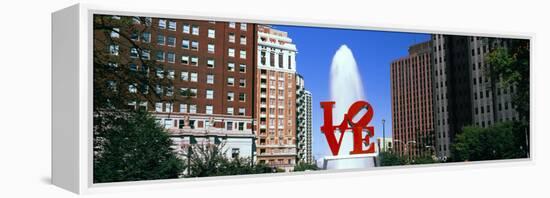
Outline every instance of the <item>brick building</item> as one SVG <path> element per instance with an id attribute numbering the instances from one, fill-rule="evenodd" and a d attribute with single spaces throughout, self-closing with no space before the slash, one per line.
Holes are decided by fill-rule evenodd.
<path id="1" fill-rule="evenodd" d="M 393 148 L 398 154 L 413 157 L 433 154 L 434 151 L 426 148 L 434 148 L 434 137 L 432 85 L 431 68 L 431 41 L 415 44 L 409 48 L 409 55 L 398 59 L 391 63 L 391 82 L 392 104 L 393 138 L 392 136 Z"/>
<path id="2" fill-rule="evenodd" d="M 257 160 L 258 162 L 270 165 L 288 171 L 292 170 L 296 162 L 297 153 L 296 148 L 296 63 L 295 59 L 296 51 L 296 47 L 288 36 L 286 32 L 273 29 L 271 27 L 258 25 L 257 30 L 257 64 L 256 78 L 258 82 L 256 84 L 256 108 Z"/>
<path id="3" fill-rule="evenodd" d="M 141 71 L 151 75 L 155 75 L 157 80 L 170 83 L 149 84 L 154 82 L 139 82 L 127 84 L 129 93 L 143 92 L 153 92 L 159 96 L 155 101 L 128 101 L 128 107 L 148 109 L 170 133 L 176 149 L 182 152 L 192 143 L 203 144 L 224 144 L 228 157 L 254 157 L 253 147 L 255 136 L 253 131 L 255 58 L 256 26 L 251 24 L 227 22 L 137 17 L 112 16 L 113 25 L 117 24 L 116 20 L 131 20 L 133 25 L 115 29 L 105 41 L 122 39 L 123 32 L 130 37 L 126 43 L 135 43 L 139 48 L 119 42 L 115 44 L 104 44 L 115 61 L 113 65 L 124 62 L 130 71 Z M 141 59 L 155 61 L 155 63 L 146 65 Z M 94 36 L 101 36 L 101 32 L 95 32 Z"/>

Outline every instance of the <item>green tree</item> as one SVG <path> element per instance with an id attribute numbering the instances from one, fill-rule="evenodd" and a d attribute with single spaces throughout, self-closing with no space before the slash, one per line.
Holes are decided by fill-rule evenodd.
<path id="1" fill-rule="evenodd" d="M 310 170 L 318 170 L 318 167 L 314 164 L 310 164 L 302 162 L 299 163 L 294 166 L 294 170 L 293 170 L 294 172 Z"/>
<path id="2" fill-rule="evenodd" d="M 494 46 L 485 61 L 491 66 L 486 68 L 486 75 L 492 79 L 491 84 L 493 102 L 493 109 L 496 109 L 497 102 L 496 97 L 497 90 L 503 88 L 506 89 L 515 87 L 515 91 L 510 90 L 512 93 L 512 106 L 519 113 L 519 122 L 515 128 L 519 133 L 523 133 L 524 147 L 526 151 L 526 155 L 529 156 L 529 137 L 530 103 L 530 41 L 523 39 L 508 39 L 504 40 L 498 39 L 489 39 L 490 45 Z M 493 111 L 493 117 L 497 117 L 496 111 Z M 506 43 L 508 47 L 503 47 L 502 43 Z M 499 42 L 501 43 L 499 47 Z"/>
<path id="3" fill-rule="evenodd" d="M 138 111 L 126 113 L 117 113 L 111 114 L 107 112 L 103 113 L 102 117 L 98 118 L 98 125 L 105 126 L 101 131 L 95 134 L 94 143 L 96 147 L 94 155 L 94 183 L 107 182 L 132 181 L 159 179 L 178 178 L 183 171 L 183 161 L 179 159 L 174 151 L 171 147 L 172 141 L 162 127 L 158 125 L 154 118 L 146 112 Z"/>
<path id="4" fill-rule="evenodd" d="M 427 156 L 423 155 L 425 156 L 420 156 L 413 159 L 410 163 L 413 164 L 428 164 L 436 163 L 440 162 L 432 157 L 434 156 Z"/>
<path id="5" fill-rule="evenodd" d="M 498 47 L 498 41 L 505 42 L 498 39 L 490 39 L 490 44 L 495 46 L 487 56 L 486 62 L 491 66 L 485 69 L 487 70 L 486 75 L 492 79 L 493 87 L 499 87 L 506 88 L 515 86 L 516 90 L 513 95 L 512 103 L 520 116 L 520 120 L 529 121 L 529 99 L 530 77 L 530 41 L 523 39 L 506 39 L 507 47 Z"/>
<path id="6" fill-rule="evenodd" d="M 390 151 L 391 152 L 380 152 L 379 155 L 380 162 L 380 166 L 393 166 L 404 165 L 408 164 L 406 158 L 398 155 L 397 154 Z"/>
<path id="7" fill-rule="evenodd" d="M 185 155 L 190 156 L 190 163 L 188 166 L 188 171 L 185 177 L 202 177 L 213 176 L 236 175 L 268 173 L 273 172 L 271 168 L 261 164 L 256 164 L 249 158 L 236 157 L 232 158 L 228 158 L 224 149 L 224 143 L 220 144 L 210 144 L 192 145 L 191 155 L 188 153 Z"/>
<path id="8" fill-rule="evenodd" d="M 457 135 L 454 144 L 451 145 L 451 149 L 453 153 L 453 159 L 456 161 L 468 161 L 491 160 L 504 159 L 525 158 L 527 155 L 527 150 L 525 144 L 525 137 L 521 129 L 524 127 L 520 122 L 501 122 L 487 128 L 472 126 L 465 127 L 461 133 Z"/>
<path id="9" fill-rule="evenodd" d="M 156 30 L 152 26 L 150 18 L 142 17 L 116 17 L 108 15 L 94 15 L 93 20 L 94 39 L 93 44 L 93 97 L 94 171 L 94 182 L 109 182 L 177 178 L 182 171 L 182 162 L 175 155 L 170 147 L 172 143 L 166 131 L 155 123 L 155 119 L 148 113 L 135 108 L 144 102 L 150 107 L 155 102 L 161 100 L 173 102 L 175 100 L 163 95 L 162 88 L 171 86 L 172 82 L 170 78 L 165 78 L 162 69 L 163 65 L 158 63 L 152 54 L 156 54 L 156 50 L 151 41 L 152 36 Z"/>

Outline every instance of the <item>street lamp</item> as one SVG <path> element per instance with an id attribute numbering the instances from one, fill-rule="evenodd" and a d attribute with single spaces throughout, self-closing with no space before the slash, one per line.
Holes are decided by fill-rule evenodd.
<path id="1" fill-rule="evenodd" d="M 400 140 L 397 139 L 392 142 L 397 142 L 401 143 L 404 147 L 404 151 L 407 156 L 407 160 L 410 160 L 409 157 L 407 150 L 408 149 L 408 145 L 411 144 L 416 144 L 416 141 L 412 140 L 414 141 L 410 141 L 404 142 Z"/>
<path id="2" fill-rule="evenodd" d="M 436 155 L 434 154 L 436 154 L 436 150 L 435 150 L 434 146 L 428 145 L 425 146 L 426 149 L 430 149 L 431 151 L 432 159 L 436 160 L 434 159 L 436 159 Z"/>
<path id="3" fill-rule="evenodd" d="M 383 149 L 384 153 L 386 151 L 385 136 L 385 119 L 382 119 L 383 129 L 383 139 L 382 141 Z"/>

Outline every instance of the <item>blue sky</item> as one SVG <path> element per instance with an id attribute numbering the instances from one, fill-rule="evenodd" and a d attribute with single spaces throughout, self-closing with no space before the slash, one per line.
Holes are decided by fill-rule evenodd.
<path id="1" fill-rule="evenodd" d="M 391 109 L 390 68 L 391 60 L 408 55 L 408 47 L 414 44 L 429 40 L 430 34 L 391 32 L 324 28 L 273 25 L 275 29 L 288 32 L 290 37 L 297 46 L 298 52 L 296 59 L 298 73 L 304 77 L 306 89 L 312 92 L 313 98 L 312 111 L 313 152 L 317 160 L 325 155 L 328 147 L 324 140 L 324 135 L 319 131 L 323 121 L 322 111 L 320 107 L 320 101 L 330 101 L 329 80 L 331 63 L 334 54 L 341 45 L 347 45 L 352 51 L 357 63 L 363 83 L 367 101 L 373 106 L 375 114 L 370 124 L 375 126 L 375 137 L 382 137 L 382 119 L 386 119 L 386 137 L 391 137 L 392 132 Z"/>

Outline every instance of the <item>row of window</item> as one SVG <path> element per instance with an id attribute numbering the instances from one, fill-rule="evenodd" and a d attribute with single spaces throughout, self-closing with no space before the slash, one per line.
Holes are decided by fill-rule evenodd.
<path id="1" fill-rule="evenodd" d="M 175 20 L 159 19 L 158 21 L 158 25 L 159 29 L 165 29 L 173 31 L 177 31 L 177 23 Z M 198 35 L 200 34 L 200 28 L 198 25 L 182 24 L 182 32 L 187 34 Z M 208 36 L 214 39 L 215 35 L 215 30 L 213 29 L 208 29 Z M 245 31 L 247 31 L 247 23 L 240 23 L 240 30 Z M 228 25 L 229 28 L 236 28 L 236 23 L 234 22 L 229 22 Z"/>
<path id="2" fill-rule="evenodd" d="M 155 112 L 174 112 L 174 105 L 171 103 L 166 103 L 158 102 L 156 103 L 155 104 Z M 179 112 L 182 113 L 197 113 L 198 106 L 195 104 L 179 104 Z M 238 108 L 238 112 L 235 112 L 235 111 L 234 107 L 227 107 L 226 112 L 226 114 L 231 115 L 239 115 L 243 116 L 247 113 L 245 108 Z M 212 105 L 205 105 L 204 108 L 204 113 L 207 114 L 213 114 L 214 110 L 214 106 Z"/>
<path id="3" fill-rule="evenodd" d="M 132 48 L 130 52 L 130 57 L 135 58 L 139 57 L 139 54 L 137 49 L 136 48 Z M 156 60 L 160 61 L 164 61 L 165 52 L 163 51 L 158 51 L 157 54 L 157 58 Z M 176 57 L 174 52 L 167 52 L 169 60 L 173 63 L 175 62 L 175 57 Z M 189 56 L 187 55 L 182 55 L 181 57 L 181 61 L 184 65 L 189 63 Z M 243 49 L 241 49 L 239 53 L 239 58 L 242 59 L 246 59 L 247 52 Z M 214 44 L 208 44 L 208 53 L 213 54 L 215 53 L 215 49 Z M 227 52 L 229 57 L 235 57 L 235 49 L 233 48 L 228 48 L 228 52 Z M 198 42 L 193 41 L 191 44 L 191 49 L 196 50 L 198 50 Z M 183 47 L 189 49 L 189 43 L 188 39 L 183 41 L 188 43 L 184 43 Z M 115 51 L 110 54 L 114 55 L 118 55 L 118 46 L 115 47 L 117 48 L 112 48 L 117 51 Z M 148 55 L 147 56 L 142 56 L 146 59 L 150 59 Z M 141 50 L 144 52 L 146 51 L 149 55 L 149 50 Z M 198 61 L 198 57 L 194 58 L 196 59 L 195 63 L 199 62 Z M 210 59 L 208 60 L 212 60 L 214 59 Z M 169 56 L 172 55 L 171 57 Z"/>
<path id="4" fill-rule="evenodd" d="M 158 34 L 157 37 L 156 43 L 163 46 L 165 45 L 171 47 L 175 47 L 177 42 L 176 37 L 172 36 L 166 36 L 162 34 Z M 135 31 L 130 34 L 130 39 L 134 41 L 140 41 L 144 43 L 150 43 L 151 41 L 151 33 L 149 32 L 142 32 L 140 36 L 137 31 Z M 120 36 L 120 29 L 118 28 L 113 28 L 113 29 L 110 34 L 111 38 L 119 38 Z M 237 42 L 236 41 L 235 33 L 229 33 L 228 40 L 228 42 L 233 43 Z M 247 39 L 246 35 L 241 35 L 240 38 L 239 42 L 242 46 L 247 44 Z M 213 29 L 209 29 L 209 38 L 214 38 L 215 33 Z M 182 39 L 182 46 L 184 46 L 183 42 L 188 44 L 186 45 L 188 46 L 189 40 L 190 39 Z M 189 49 L 187 46 L 182 48 Z M 198 47 L 198 42 L 194 41 L 197 45 Z"/>

